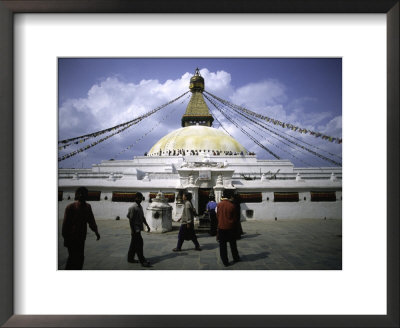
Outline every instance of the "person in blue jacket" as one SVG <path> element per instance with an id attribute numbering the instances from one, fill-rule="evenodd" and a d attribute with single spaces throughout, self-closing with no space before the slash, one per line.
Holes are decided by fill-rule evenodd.
<path id="1" fill-rule="evenodd" d="M 217 221 L 216 212 L 215 210 L 217 206 L 217 204 L 215 201 L 215 197 L 213 196 L 209 196 L 209 201 L 206 206 L 206 210 L 209 216 L 210 220 L 210 235 L 215 236 L 217 232 Z"/>

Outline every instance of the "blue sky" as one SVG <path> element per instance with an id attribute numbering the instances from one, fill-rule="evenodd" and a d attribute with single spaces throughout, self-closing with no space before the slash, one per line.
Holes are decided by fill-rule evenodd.
<path id="1" fill-rule="evenodd" d="M 58 82 L 59 140 L 101 130 L 126 121 L 143 114 L 175 98 L 188 90 L 189 80 L 198 66 L 201 70 L 201 74 L 205 79 L 205 89 L 213 94 L 266 116 L 335 137 L 342 137 L 342 63 L 340 58 L 143 58 L 60 58 L 58 64 Z M 180 121 L 189 100 L 189 96 L 147 118 L 140 123 L 96 146 L 66 160 L 59 162 L 59 167 L 89 167 L 93 164 L 112 158 L 119 159 L 131 159 L 136 155 L 142 155 L 152 147 L 162 136 L 180 127 Z M 332 165 L 302 150 L 292 149 L 260 130 L 255 129 L 254 136 L 282 158 L 291 160 L 296 166 L 327 166 Z M 259 147 L 220 115 L 218 118 L 226 129 L 247 149 L 255 152 L 260 159 L 272 159 L 271 155 Z M 311 149 L 325 155 L 327 151 L 341 156 L 341 145 L 331 143 L 309 135 L 300 134 L 280 128 L 282 132 L 289 133 L 317 147 Z M 59 157 L 76 149 L 71 146 L 59 152 Z M 212 113 L 214 108 L 209 104 Z"/>

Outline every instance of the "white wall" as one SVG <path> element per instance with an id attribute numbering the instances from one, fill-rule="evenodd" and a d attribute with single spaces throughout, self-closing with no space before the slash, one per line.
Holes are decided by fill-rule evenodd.
<path id="1" fill-rule="evenodd" d="M 115 202 L 111 201 L 112 197 L 112 192 L 102 191 L 101 194 L 101 201 L 91 201 L 87 202 L 91 205 L 95 219 L 114 219 L 118 216 L 122 219 L 126 219 L 129 207 L 132 206 L 132 202 Z M 66 206 L 74 201 L 74 192 L 63 192 L 63 200 L 58 202 L 58 219 L 63 219 L 64 213 Z M 149 192 L 142 192 L 146 200 L 141 203 L 141 204 L 145 212 L 149 204 Z M 175 214 L 175 203 L 169 203 L 173 207 L 172 218 Z M 71 198 L 68 201 L 68 195 Z M 103 199 L 107 196 L 107 200 Z"/>
<path id="2" fill-rule="evenodd" d="M 274 202 L 273 192 L 262 192 L 262 203 L 241 203 L 241 221 L 250 219 L 263 220 L 285 219 L 342 219 L 342 203 L 341 199 L 342 191 L 336 191 L 336 202 L 311 202 L 310 192 L 299 192 L 299 202 Z M 112 192 L 102 192 L 100 201 L 96 201 L 88 202 L 92 207 L 93 212 L 96 219 L 114 219 L 118 216 L 125 219 L 129 207 L 133 204 L 128 202 L 112 202 Z M 58 202 L 58 214 L 59 220 L 63 218 L 65 207 L 73 201 L 74 197 L 74 192 L 64 192 L 63 196 L 63 200 Z M 142 204 L 144 210 L 148 207 L 149 193 L 143 192 L 145 199 Z M 253 215 L 251 218 L 246 215 L 246 210 L 254 210 Z M 172 217 L 175 218 L 175 203 L 168 203 L 173 207 Z M 108 200 L 103 200 L 106 195 Z M 70 196 L 70 200 L 66 199 Z"/>
<path id="3" fill-rule="evenodd" d="M 299 202 L 274 202 L 274 192 L 262 192 L 262 203 L 241 203 L 241 220 L 255 219 L 260 220 L 291 219 L 342 219 L 342 210 L 341 191 L 336 191 L 336 202 L 311 202 L 311 197 L 310 192 L 306 191 L 307 192 L 299 192 Z M 246 210 L 254 210 L 253 215 L 251 218 L 246 215 Z"/>

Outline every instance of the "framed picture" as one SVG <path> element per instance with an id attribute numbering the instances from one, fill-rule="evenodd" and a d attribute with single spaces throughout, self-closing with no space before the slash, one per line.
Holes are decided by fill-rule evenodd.
<path id="1" fill-rule="evenodd" d="M 8 49 L 0 53 L 1 81 L 1 103 L 2 113 L 0 142 L 3 150 L 3 155 L 0 160 L 2 187 L 0 191 L 3 213 L 0 222 L 0 266 L 5 269 L 0 270 L 0 286 L 1 294 L 6 296 L 0 299 L 0 323 L 6 326 L 78 326 L 82 327 L 89 326 L 132 326 L 136 327 L 145 326 L 160 326 L 171 325 L 179 327 L 214 326 L 241 326 L 290 327 L 311 326 L 316 327 L 333 326 L 374 326 L 378 327 L 389 326 L 395 327 L 399 325 L 398 310 L 399 306 L 398 283 L 398 248 L 399 244 L 398 227 L 398 220 L 399 214 L 397 205 L 399 193 L 398 177 L 399 167 L 399 139 L 398 135 L 399 127 L 399 101 L 398 93 L 399 71 L 398 63 L 399 35 L 399 1 L 352 1 L 344 3 L 335 1 L 312 1 L 306 3 L 294 0 L 290 0 L 277 3 L 264 1 L 243 3 L 239 1 L 232 1 L 228 3 L 203 2 L 199 3 L 185 3 L 181 1 L 166 2 L 158 1 L 139 2 L 133 1 L 98 1 L 86 2 L 56 1 L 0 1 L 1 36 L 0 40 L 2 49 Z M 26 125 L 26 118 L 21 117 L 21 112 L 14 111 L 25 99 L 15 96 L 21 87 L 29 89 L 33 85 L 28 83 L 22 83 L 18 74 L 21 70 L 19 65 L 14 65 L 23 57 L 19 52 L 25 48 L 18 43 L 14 42 L 17 35 L 20 41 L 22 34 L 25 41 L 33 40 L 30 35 L 15 25 L 17 21 L 22 22 L 18 15 L 23 13 L 59 13 L 64 15 L 59 16 L 60 20 L 66 18 L 73 13 L 103 13 L 102 19 L 107 19 L 108 15 L 115 14 L 135 14 L 139 21 L 143 15 L 157 13 L 160 20 L 164 19 L 161 14 L 186 14 L 187 23 L 194 17 L 200 21 L 208 14 L 228 13 L 235 14 L 234 19 L 221 16 L 221 22 L 214 21 L 218 27 L 229 32 L 226 26 L 230 26 L 234 31 L 235 21 L 239 24 L 240 19 L 246 17 L 246 22 L 249 26 L 249 31 L 257 29 L 257 23 L 265 19 L 261 14 L 279 15 L 286 14 L 321 14 L 321 21 L 327 18 L 326 14 L 383 14 L 386 18 L 386 51 L 387 57 L 386 80 L 386 89 L 387 108 L 384 116 L 382 107 L 376 113 L 376 121 L 386 117 L 386 153 L 380 145 L 372 142 L 374 149 L 381 157 L 379 164 L 375 161 L 377 167 L 381 168 L 384 161 L 382 157 L 386 155 L 386 184 L 380 184 L 379 187 L 386 186 L 386 212 L 375 207 L 374 211 L 379 216 L 376 227 L 376 232 L 386 232 L 386 243 L 387 247 L 382 254 L 387 254 L 387 259 L 378 258 L 370 259 L 370 263 L 357 262 L 358 266 L 370 267 L 374 265 L 381 267 L 378 276 L 382 281 L 382 272 L 386 272 L 386 311 L 382 310 L 376 312 L 365 310 L 360 313 L 352 313 L 328 311 L 324 313 L 325 307 L 315 308 L 315 312 L 306 307 L 304 313 L 296 310 L 296 304 L 292 300 L 301 300 L 300 291 L 306 292 L 308 288 L 299 289 L 295 282 L 303 281 L 293 276 L 287 276 L 286 285 L 281 282 L 274 284 L 280 286 L 282 293 L 276 301 L 283 305 L 286 298 L 287 310 L 276 308 L 276 312 L 264 310 L 265 304 L 272 307 L 274 303 L 270 296 L 279 294 L 275 290 L 269 294 L 262 282 L 267 275 L 258 275 L 257 280 L 253 274 L 254 282 L 246 279 L 246 274 L 229 276 L 219 273 L 214 276 L 205 273 L 203 277 L 223 279 L 227 281 L 239 281 L 238 285 L 241 290 L 237 296 L 240 306 L 235 307 L 235 312 L 229 311 L 225 308 L 219 311 L 217 307 L 218 303 L 218 292 L 206 291 L 196 288 L 194 300 L 199 299 L 204 305 L 205 310 L 201 310 L 199 305 L 188 296 L 181 301 L 197 305 L 192 312 L 185 306 L 179 310 L 175 293 L 179 290 L 182 277 L 180 273 L 174 275 L 170 272 L 166 272 L 164 276 L 156 275 L 151 272 L 143 271 L 133 278 L 140 280 L 141 287 L 136 289 L 141 296 L 146 307 L 140 307 L 138 302 L 127 298 L 124 292 L 133 290 L 130 285 L 124 290 L 117 280 L 113 282 L 119 291 L 112 294 L 103 293 L 112 288 L 112 276 L 105 276 L 103 272 L 86 271 L 86 276 L 96 282 L 96 289 L 89 285 L 86 289 L 81 289 L 76 293 L 83 296 L 88 293 L 98 295 L 98 299 L 106 297 L 108 302 L 119 304 L 123 301 L 127 305 L 134 304 L 139 307 L 130 311 L 128 306 L 119 311 L 111 308 L 99 311 L 93 303 L 82 309 L 78 301 L 74 306 L 74 301 L 68 293 L 65 302 L 71 306 L 64 314 L 59 315 L 56 307 L 47 310 L 40 306 L 36 308 L 30 303 L 24 301 L 24 289 L 30 289 L 30 296 L 37 294 L 37 303 L 48 304 L 48 300 L 39 300 L 44 295 L 52 295 L 44 292 L 49 289 L 56 290 L 61 287 L 60 282 L 70 279 L 64 273 L 59 271 L 59 280 L 49 280 L 45 282 L 38 277 L 37 285 L 32 284 L 32 280 L 26 277 L 26 272 L 32 272 L 32 267 L 37 266 L 42 270 L 45 266 L 46 270 L 57 270 L 58 269 L 48 265 L 48 257 L 54 257 L 55 250 L 48 251 L 46 244 L 32 243 L 32 248 L 40 244 L 38 249 L 43 251 L 37 259 L 25 259 L 25 264 L 21 265 L 17 254 L 20 249 L 19 243 L 22 237 L 26 237 L 26 240 L 32 241 L 30 234 L 36 234 L 37 225 L 42 225 L 45 232 L 46 225 L 54 226 L 51 218 L 46 215 L 41 216 L 36 207 L 30 212 L 26 202 L 21 200 L 25 200 L 29 195 L 30 203 L 41 204 L 47 197 L 41 193 L 30 192 L 27 196 L 26 190 L 22 188 L 26 172 L 23 165 L 31 165 L 36 167 L 35 175 L 37 183 L 45 180 L 47 170 L 43 169 L 46 165 L 40 165 L 40 160 L 45 157 L 48 162 L 48 153 L 53 154 L 55 150 L 50 149 L 52 144 L 56 144 L 55 140 L 44 147 L 37 147 L 37 152 L 24 148 L 22 152 L 29 153 L 30 157 L 19 157 L 21 149 L 15 149 L 22 145 L 15 141 L 20 139 L 16 131 L 21 131 L 21 127 L 15 125 L 21 124 Z M 365 242 L 374 237 L 358 218 L 355 222 L 360 222 L 361 227 L 358 231 L 364 231 L 367 236 L 358 234 L 352 244 L 362 241 L 361 245 L 365 245 Z M 36 46 L 43 50 L 43 56 L 45 56 L 46 47 L 41 48 L 44 44 L 58 41 L 57 36 L 61 39 L 65 36 L 60 29 L 59 35 L 56 28 L 52 38 L 47 38 L 42 45 L 39 41 Z M 43 88 L 56 93 L 55 83 L 57 77 L 54 77 L 54 84 L 49 83 L 45 84 L 45 80 L 41 76 L 37 76 L 37 84 L 43 83 Z M 141 32 L 146 39 L 154 25 L 154 17 L 145 17 L 149 19 Z M 110 35 L 107 31 L 101 30 L 101 19 L 100 24 L 96 25 L 103 33 L 94 34 L 93 44 L 102 40 L 102 35 L 106 34 L 105 40 L 111 40 Z M 328 44 L 327 40 L 323 40 L 323 31 L 321 35 L 312 33 L 310 39 L 314 38 L 315 43 L 321 42 Z M 250 53 L 244 50 L 244 44 L 237 44 L 238 51 L 237 56 L 243 56 Z M 276 278 L 280 280 L 285 273 L 280 272 L 268 273 L 268 279 Z M 168 43 L 166 38 L 161 44 L 165 50 L 178 45 L 174 42 Z M 14 221 L 16 216 L 25 216 L 29 216 L 29 221 L 23 221 L 26 225 L 22 225 L 20 220 Z M 205 40 L 213 40 L 212 45 L 216 45 L 212 34 L 208 33 L 201 37 Z M 212 52 L 208 49 L 203 49 L 198 55 L 206 57 Z M 191 276 L 195 281 L 194 286 L 200 281 L 200 276 L 190 272 Z M 294 25 L 285 27 L 282 23 L 280 29 L 289 33 Z M 118 278 L 129 280 L 133 277 L 127 272 Z M 192 40 L 185 34 L 181 42 L 189 44 Z M 68 56 L 68 49 L 64 48 L 58 56 Z M 222 48 L 226 40 L 233 42 L 232 36 L 228 39 L 218 41 Z M 353 226 L 345 225 L 344 232 L 354 229 L 354 221 Z M 364 44 L 368 43 L 367 34 L 364 29 L 363 40 Z M 34 25 L 35 33 L 40 32 L 41 25 Z M 41 18 L 48 19 L 43 16 L 36 16 L 34 21 L 39 23 Z M 228 293 L 232 298 L 224 302 L 233 305 L 232 293 Z M 373 27 L 370 33 L 370 39 L 375 40 Z M 341 55 L 331 49 L 332 56 L 340 57 Z M 35 130 L 47 131 L 38 124 Z M 293 295 L 288 291 L 287 286 L 293 286 Z M 349 266 L 343 268 L 343 275 L 349 271 Z M 55 67 L 58 59 L 54 57 L 54 63 L 49 64 Z M 27 163 L 21 163 L 20 158 L 27 158 Z M 381 249 L 383 245 L 381 241 L 375 245 Z M 126 17 L 122 16 L 121 23 L 127 22 Z M 212 311 L 207 303 L 207 301 L 215 307 Z M 190 16 L 189 13 L 201 13 L 201 15 Z M 285 21 L 283 16 L 275 16 L 278 23 L 280 17 Z M 385 47 L 384 43 L 377 44 L 381 49 Z M 366 23 L 360 25 L 369 31 Z M 351 89 L 356 93 L 361 92 L 356 88 Z M 365 277 L 372 277 L 371 273 L 367 272 Z M 145 284 L 150 285 L 147 294 Z M 363 79 L 364 70 L 358 78 Z M 316 304 L 314 300 L 304 303 Z M 204 32 L 204 23 L 199 25 Z M 112 57 L 113 51 L 105 55 Z M 193 55 L 189 52 L 182 55 L 189 56 Z M 374 127 L 368 127 L 367 131 L 372 131 Z M 325 194 L 316 196 L 326 197 L 330 195 Z M 383 295 L 381 291 L 378 298 L 382 299 Z M 88 48 L 82 43 L 82 50 Z M 43 127 L 47 124 L 43 117 Z M 368 139 L 367 134 L 360 139 Z M 84 315 L 87 313 L 97 313 L 94 315 Z M 262 295 L 256 292 L 257 286 Z M 161 308 L 161 304 L 165 305 L 164 311 Z M 77 38 L 73 42 L 82 42 Z M 200 44 L 197 38 L 195 38 L 196 44 Z M 47 186 L 56 190 L 56 186 Z M 368 259 L 363 253 L 362 259 Z M 274 285 L 270 281 L 266 286 Z M 18 81 L 18 85 L 13 84 L 13 81 Z M 325 284 L 326 291 L 331 291 Z M 343 40 L 344 45 L 350 41 Z M 53 303 L 57 303 L 55 299 L 51 298 Z M 46 134 L 40 134 L 41 137 L 46 137 Z M 350 253 L 343 252 L 345 257 Z M 334 281 L 330 280 L 330 284 L 334 285 Z M 44 294 L 39 296 L 41 289 Z M 177 40 L 176 34 L 172 40 Z M 59 295 L 60 301 L 64 295 Z M 309 288 L 314 290 L 316 285 Z M 332 303 L 340 303 L 340 298 L 339 300 Z M 303 306 L 298 302 L 297 307 Z M 255 17 L 253 21 L 248 17 Z M 382 19 L 378 25 L 382 26 Z M 351 28 L 343 22 L 344 26 Z M 42 140 L 36 136 L 37 141 Z M 346 160 L 344 160 L 344 168 L 346 165 Z M 377 282 L 370 280 L 371 284 Z M 87 57 L 87 52 L 82 55 Z M 357 230 L 352 230 L 353 235 Z M 171 33 L 177 33 L 176 29 Z M 342 59 L 346 62 L 346 56 Z M 344 85 L 348 81 L 344 79 Z M 373 170 L 365 171 L 373 173 Z M 363 180 L 363 186 L 367 183 Z M 326 301 L 327 295 L 323 295 Z M 348 295 L 342 295 L 343 299 Z M 356 148 L 354 143 L 351 147 Z M 49 98 L 55 97 L 52 94 Z M 25 16 L 21 16 L 23 21 Z M 43 99 L 44 104 L 47 99 Z M 315 283 L 319 283 L 316 278 Z M 57 292 L 54 297 L 58 297 Z M 368 299 L 368 294 L 364 298 Z M 362 281 L 362 277 L 358 278 Z"/>

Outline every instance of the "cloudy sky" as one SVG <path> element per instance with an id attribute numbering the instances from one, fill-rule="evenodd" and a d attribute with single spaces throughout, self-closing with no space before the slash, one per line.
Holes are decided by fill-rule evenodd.
<path id="1" fill-rule="evenodd" d="M 135 118 L 179 96 L 188 90 L 190 78 L 198 66 L 205 81 L 205 90 L 233 103 L 272 118 L 333 137 L 342 137 L 342 64 L 339 58 L 278 59 L 264 58 L 239 59 L 233 58 L 191 58 L 161 59 L 115 58 L 111 59 L 89 58 L 60 58 L 58 64 L 58 97 L 59 141 L 108 128 Z M 87 150 L 60 162 L 58 167 L 87 167 L 108 159 L 131 159 L 146 152 L 164 135 L 181 127 L 181 118 L 189 101 L 190 93 L 184 97 L 126 130 Z M 332 166 L 332 164 L 270 133 L 231 114 L 232 118 L 266 147 L 283 159 L 289 159 L 297 166 Z M 341 145 L 274 126 L 276 133 L 289 134 L 306 142 L 303 146 L 313 151 L 341 162 L 341 158 L 330 154 L 341 156 Z M 208 103 L 211 112 L 231 134 L 249 151 L 254 151 L 259 159 L 274 159 L 267 151 L 261 148 L 226 119 Z M 90 139 L 82 144 L 69 146 L 59 151 L 59 158 L 96 140 Z M 222 129 L 215 119 L 213 127 Z"/>

